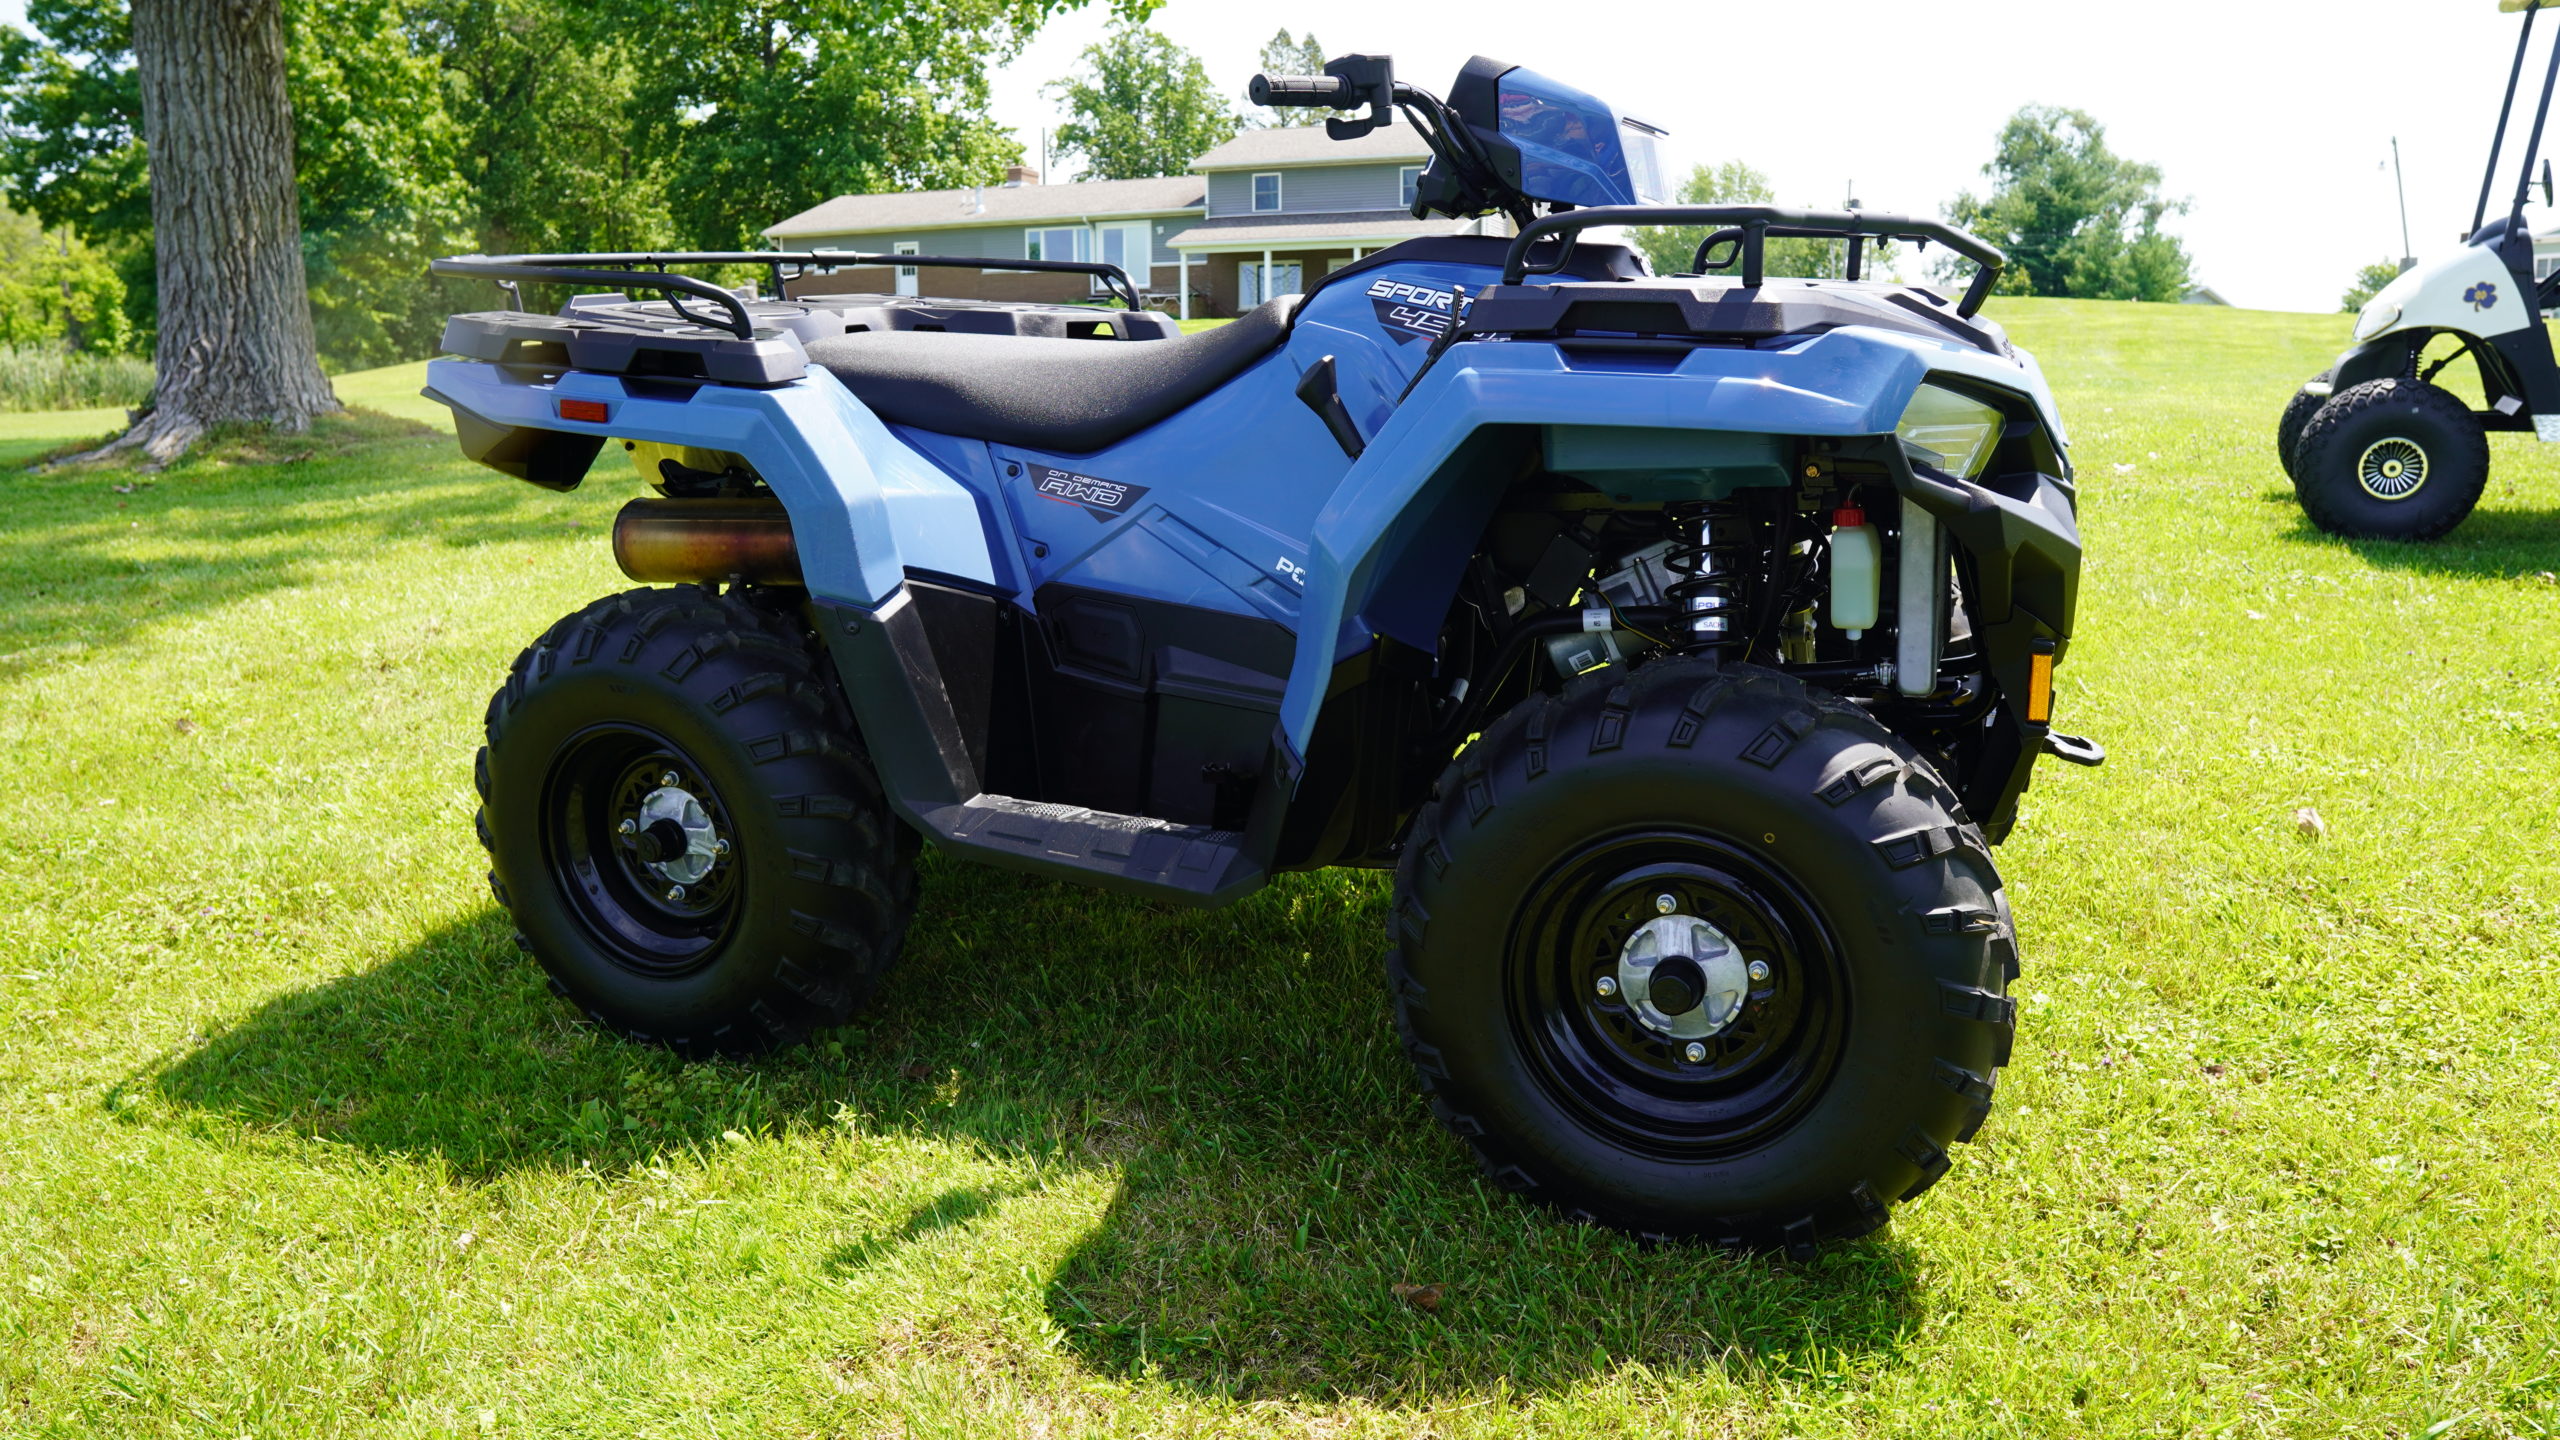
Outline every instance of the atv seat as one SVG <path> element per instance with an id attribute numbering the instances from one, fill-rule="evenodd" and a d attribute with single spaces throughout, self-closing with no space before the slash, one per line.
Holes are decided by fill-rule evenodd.
<path id="1" fill-rule="evenodd" d="M 1095 452 L 1164 419 L 1238 375 L 1281 343 L 1298 296 L 1283 296 L 1216 330 L 1175 338 L 1130 342 L 886 330 L 825 338 L 806 344 L 810 362 L 824 367 L 885 422 L 968 438 L 1068 453 Z"/>

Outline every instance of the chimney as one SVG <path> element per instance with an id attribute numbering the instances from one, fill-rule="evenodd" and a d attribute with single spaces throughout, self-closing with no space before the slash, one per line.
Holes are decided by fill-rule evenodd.
<path id="1" fill-rule="evenodd" d="M 1005 167 L 1002 183 L 1003 188 L 1013 188 L 1026 185 L 1037 185 L 1041 183 L 1039 171 L 1029 166 L 1020 164 L 1015 164 Z"/>

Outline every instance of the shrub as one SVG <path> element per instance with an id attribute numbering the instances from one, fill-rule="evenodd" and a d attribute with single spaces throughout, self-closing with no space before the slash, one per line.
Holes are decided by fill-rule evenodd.
<path id="1" fill-rule="evenodd" d="M 149 359 L 68 351 L 57 344 L 0 345 L 0 411 L 40 411 L 118 406 L 130 408 L 144 404 L 152 393 L 155 372 Z"/>

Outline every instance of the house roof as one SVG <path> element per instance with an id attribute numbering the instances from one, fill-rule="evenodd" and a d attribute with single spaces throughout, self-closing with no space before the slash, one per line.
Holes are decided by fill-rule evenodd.
<path id="1" fill-rule="evenodd" d="M 770 240 L 894 231 L 1016 224 L 1045 220 L 1170 215 L 1201 211 L 1205 206 L 1205 180 L 1195 175 L 1048 185 L 993 186 L 898 193 L 839 196 L 771 225 L 759 233 Z"/>
<path id="2" fill-rule="evenodd" d="M 1244 169 L 1267 170 L 1304 166 L 1404 160 L 1421 161 L 1429 157 L 1428 148 L 1410 125 L 1400 123 L 1380 127 L 1367 135 L 1346 141 L 1334 141 L 1323 126 L 1288 127 L 1246 131 L 1195 159 L 1191 168 L 1195 172 Z"/>
<path id="3" fill-rule="evenodd" d="M 1275 216 L 1257 215 L 1232 217 L 1195 224 L 1170 237 L 1165 243 L 1177 249 L 1194 249 L 1337 242 L 1386 243 L 1423 236 L 1469 232 L 1469 224 L 1441 219 L 1417 220 L 1401 215 L 1383 215 L 1374 211 Z"/>

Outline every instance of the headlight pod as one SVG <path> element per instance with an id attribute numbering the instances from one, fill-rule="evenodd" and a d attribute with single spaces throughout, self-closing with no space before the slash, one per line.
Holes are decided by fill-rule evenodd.
<path id="1" fill-rule="evenodd" d="M 2368 304 L 2360 313 L 2353 332 L 2353 340 L 2361 342 L 2392 328 L 2401 319 L 2402 309 L 2397 303 L 2376 301 Z"/>
<path id="2" fill-rule="evenodd" d="M 1925 453 L 1923 458 L 1945 473 L 1967 480 L 1976 478 L 1988 464 L 2006 425 L 2006 417 L 1996 408 L 1964 394 L 1925 383 L 1918 388 L 1897 425 L 1895 434 L 1908 446 Z"/>

